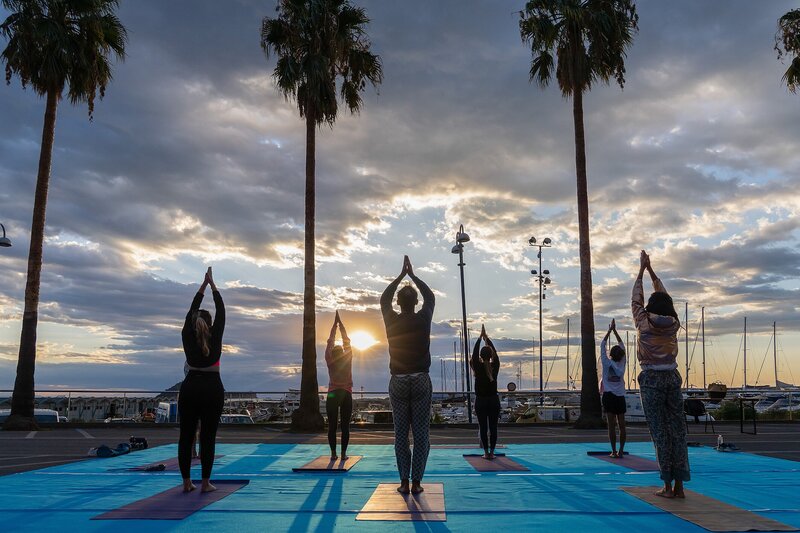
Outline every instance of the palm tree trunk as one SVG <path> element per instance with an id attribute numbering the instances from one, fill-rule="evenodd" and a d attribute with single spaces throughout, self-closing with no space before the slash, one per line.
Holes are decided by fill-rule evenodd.
<path id="1" fill-rule="evenodd" d="M 324 429 L 324 422 L 320 413 L 316 361 L 315 302 L 315 145 L 316 123 L 313 106 L 309 106 L 306 110 L 307 143 L 306 152 L 305 224 L 304 287 L 304 301 L 303 318 L 301 388 L 300 407 L 292 414 L 292 428 L 301 431 L 316 431 Z"/>
<path id="2" fill-rule="evenodd" d="M 577 89 L 573 94 L 573 113 L 575 137 L 579 239 L 580 281 L 580 299 L 582 377 L 581 394 L 581 414 L 575 426 L 583 428 L 597 428 L 603 426 L 597 376 L 595 334 L 593 311 L 591 260 L 589 221 L 588 188 L 586 166 L 582 92 Z"/>
<path id="3" fill-rule="evenodd" d="M 38 429 L 34 416 L 34 375 L 35 371 L 38 312 L 44 231 L 45 227 L 47 197 L 49 185 L 58 101 L 60 97 L 60 91 L 51 90 L 47 94 L 46 108 L 43 129 L 30 239 L 24 309 L 16 378 L 14 388 L 10 414 L 2 429 L 29 430 Z"/>

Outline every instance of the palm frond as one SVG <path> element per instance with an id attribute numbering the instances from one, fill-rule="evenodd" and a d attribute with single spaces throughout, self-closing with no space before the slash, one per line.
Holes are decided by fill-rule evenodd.
<path id="1" fill-rule="evenodd" d="M 3 0 L 3 5 L 12 12 L 0 26 L 0 31 L 9 41 L 0 58 L 4 62 L 7 84 L 15 74 L 25 86 L 30 85 L 37 94 L 43 95 L 52 91 L 60 95 L 66 87 L 71 103 L 87 102 L 90 119 L 93 115 L 95 98 L 104 96 L 106 87 L 112 78 L 111 57 L 124 61 L 127 32 L 114 11 L 118 6 L 118 0 L 72 0 L 68 2 L 57 0 Z"/>
<path id="2" fill-rule="evenodd" d="M 341 81 L 339 96 L 350 112 L 358 112 L 362 103 L 360 94 L 368 83 L 376 87 L 382 82 L 383 74 L 380 58 L 370 52 L 371 44 L 366 34 L 366 26 L 369 20 L 364 9 L 353 5 L 347 0 L 279 0 L 276 17 L 264 17 L 261 29 L 261 46 L 267 58 L 275 54 L 278 60 L 272 75 L 277 87 L 287 98 L 296 98 L 301 118 L 313 111 L 316 123 L 334 124 L 338 113 L 337 82 Z"/>

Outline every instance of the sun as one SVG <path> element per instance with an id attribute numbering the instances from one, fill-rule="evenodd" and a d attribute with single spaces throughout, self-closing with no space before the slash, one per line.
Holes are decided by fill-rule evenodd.
<path id="1" fill-rule="evenodd" d="M 365 350 L 373 346 L 379 342 L 369 333 L 363 330 L 359 330 L 354 332 L 349 335 L 351 343 L 353 347 L 359 350 Z"/>

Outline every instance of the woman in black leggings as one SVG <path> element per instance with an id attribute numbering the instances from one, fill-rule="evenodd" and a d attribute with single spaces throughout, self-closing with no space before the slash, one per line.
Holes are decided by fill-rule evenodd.
<path id="1" fill-rule="evenodd" d="M 326 405 L 328 420 L 328 439 L 331 452 L 331 460 L 337 460 L 336 445 L 337 419 L 341 418 L 341 431 L 342 435 L 341 448 L 341 459 L 346 461 L 350 432 L 350 422 L 352 415 L 353 404 L 352 399 L 352 362 L 353 354 L 349 337 L 337 311 L 327 344 L 325 354 L 325 358 L 329 373 L 329 384 Z M 335 338 L 337 326 L 342 336 L 342 346 L 335 345 Z"/>
<path id="2" fill-rule="evenodd" d="M 178 460 L 183 482 L 184 493 L 196 489 L 191 480 L 190 471 L 195 431 L 200 420 L 200 452 L 202 472 L 201 492 L 209 492 L 217 489 L 209 482 L 214 459 L 216 433 L 224 403 L 224 390 L 220 375 L 220 362 L 225 321 L 225 309 L 221 296 L 216 287 L 209 267 L 204 280 L 193 300 L 182 331 L 182 339 L 186 360 L 187 373 L 180 389 L 178 404 L 180 420 L 180 433 L 178 449 Z M 211 286 L 216 312 L 213 322 L 209 312 L 199 308 L 207 285 Z"/>
<path id="3" fill-rule="evenodd" d="M 471 361 L 471 366 L 475 376 L 475 391 L 476 395 L 475 410 L 479 424 L 481 445 L 485 452 L 483 456 L 486 459 L 494 459 L 494 452 L 497 440 L 497 426 L 501 408 L 497 390 L 497 378 L 500 365 L 498 356 L 494 346 L 482 326 L 481 334 L 475 344 Z M 481 348 L 481 340 L 485 341 L 486 345 Z"/>

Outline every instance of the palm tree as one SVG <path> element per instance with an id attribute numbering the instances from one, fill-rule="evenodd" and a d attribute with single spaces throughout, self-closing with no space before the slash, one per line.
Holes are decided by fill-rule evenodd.
<path id="1" fill-rule="evenodd" d="M 778 21 L 778 30 L 776 34 L 776 40 L 775 49 L 780 60 L 785 55 L 790 56 L 794 55 L 788 68 L 781 79 L 794 94 L 800 86 L 800 9 L 794 9 L 782 16 Z"/>
<path id="2" fill-rule="evenodd" d="M 365 32 L 369 20 L 364 9 L 354 6 L 347 0 L 279 0 L 276 18 L 263 18 L 261 33 L 261 46 L 268 59 L 271 53 L 279 57 L 273 75 L 278 88 L 287 99 L 295 98 L 300 116 L 306 123 L 304 301 L 302 345 L 302 366 L 300 407 L 292 414 L 292 427 L 301 430 L 320 430 L 324 423 L 319 410 L 318 385 L 316 365 L 315 298 L 315 136 L 317 127 L 324 123 L 332 127 L 338 114 L 337 81 L 341 98 L 351 113 L 359 112 L 362 104 L 361 93 L 368 82 L 375 87 L 383 81 L 381 59 L 370 51 L 371 44 Z"/>
<path id="3" fill-rule="evenodd" d="M 5 65 L 6 80 L 9 84 L 14 75 L 19 77 L 24 88 L 29 85 L 37 95 L 46 97 L 46 104 L 33 212 L 21 337 L 17 370 L 10 415 L 4 425 L 3 429 L 37 429 L 33 415 L 34 403 L 34 380 L 40 282 L 47 196 L 50 177 L 57 108 L 65 90 L 72 104 L 86 102 L 91 120 L 97 93 L 102 99 L 106 87 L 112 78 L 110 54 L 124 60 L 127 35 L 125 29 L 114 13 L 119 0 L 2 0 L 2 6 L 11 13 L 0 26 L 0 33 L 9 41 L 0 58 Z"/>
<path id="4" fill-rule="evenodd" d="M 532 57 L 529 77 L 543 88 L 547 86 L 554 74 L 563 96 L 572 98 L 574 126 L 579 237 L 582 366 L 581 415 L 576 425 L 580 427 L 602 427 L 600 398 L 597 383 L 596 352 L 593 310 L 589 216 L 583 111 L 583 95 L 597 81 L 608 83 L 612 77 L 623 88 L 625 80 L 624 58 L 638 27 L 638 18 L 634 0 L 529 0 L 520 15 L 520 32 L 523 42 L 531 47 Z"/>

